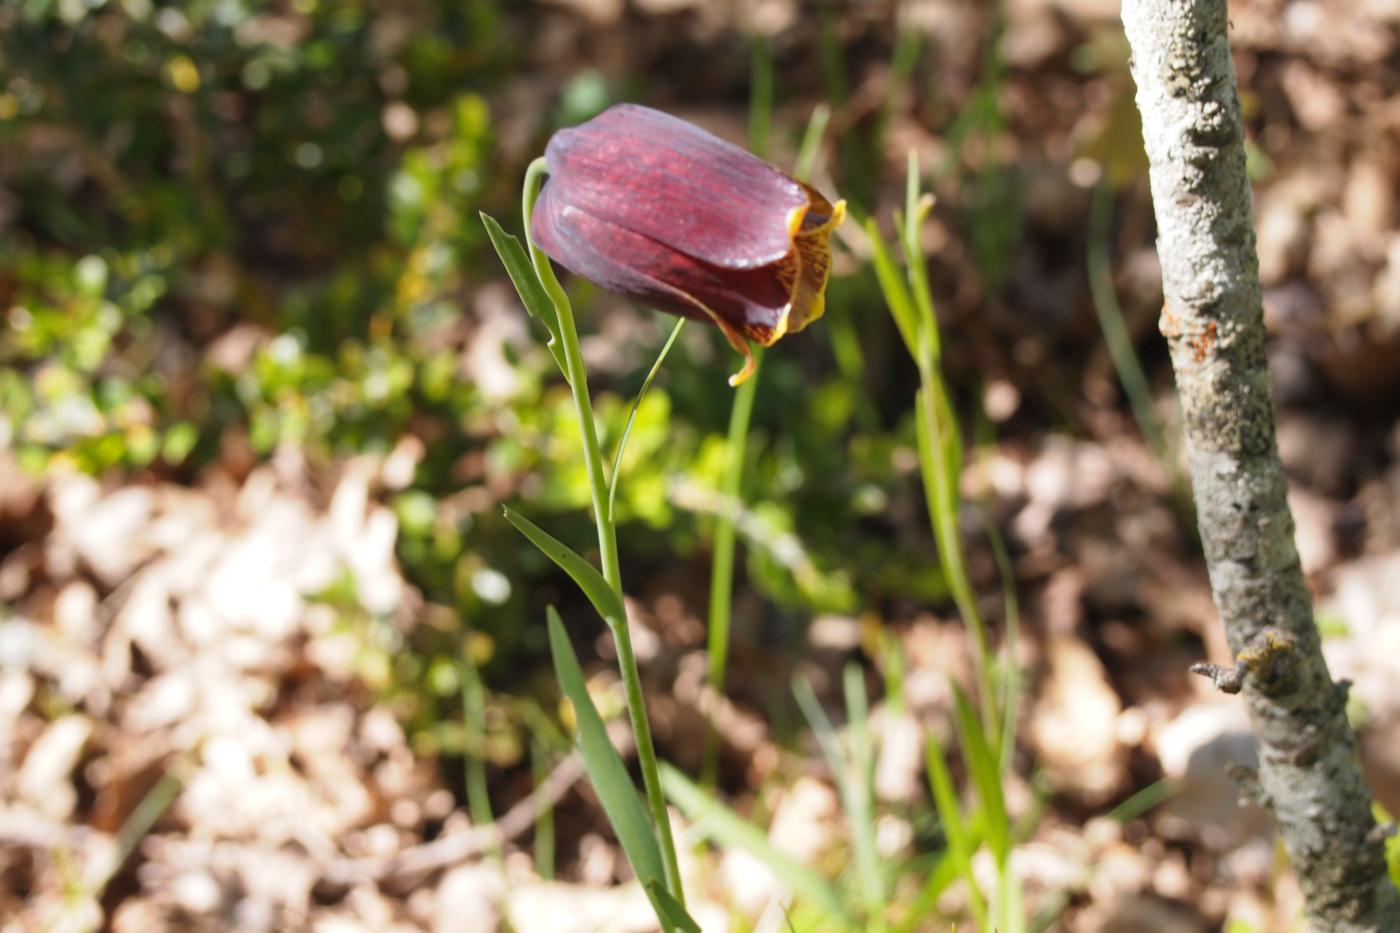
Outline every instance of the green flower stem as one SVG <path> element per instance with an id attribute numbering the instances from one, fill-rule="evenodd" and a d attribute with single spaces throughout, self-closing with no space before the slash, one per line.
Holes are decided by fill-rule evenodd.
<path id="1" fill-rule="evenodd" d="M 460 692 L 466 733 L 464 746 L 465 788 L 469 814 L 474 824 L 483 826 L 494 822 L 488 790 L 485 753 L 486 743 L 485 712 L 485 692 L 472 651 L 471 638 L 467 637 L 462 648 L 462 662 L 460 672 Z M 499 844 L 491 847 L 491 857 L 499 859 L 501 852 Z"/>
<path id="2" fill-rule="evenodd" d="M 737 537 L 735 513 L 740 507 L 740 494 L 748 431 L 761 371 L 762 348 L 755 348 L 755 372 L 735 390 L 729 423 L 720 488 L 720 506 L 714 531 L 707 635 L 708 683 L 718 693 L 723 693 L 730 635 L 733 573 Z M 704 785 L 713 786 L 717 770 L 717 747 L 714 726 L 707 726 L 703 773 Z"/>
<path id="3" fill-rule="evenodd" d="M 527 169 L 523 194 L 523 216 L 525 232 L 535 270 L 556 309 L 568 376 L 583 439 L 585 463 L 595 516 L 603 576 L 621 602 L 623 595 L 615 529 L 608 492 L 608 481 L 601 454 L 572 307 L 545 254 L 536 247 L 529 235 L 532 209 L 547 168 L 544 158 L 537 158 Z M 614 637 L 647 798 L 662 851 L 668 892 L 684 907 L 684 899 L 674 841 L 659 776 L 658 763 L 645 706 L 640 675 L 631 640 L 629 622 L 624 618 L 607 621 Z"/>

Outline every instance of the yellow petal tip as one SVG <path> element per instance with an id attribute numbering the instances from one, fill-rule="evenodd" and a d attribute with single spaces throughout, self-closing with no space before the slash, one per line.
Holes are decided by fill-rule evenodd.
<path id="1" fill-rule="evenodd" d="M 744 383 L 752 376 L 756 369 L 756 362 L 751 353 L 747 353 L 744 365 L 740 371 L 729 376 L 728 383 L 732 388 L 736 388 Z"/>

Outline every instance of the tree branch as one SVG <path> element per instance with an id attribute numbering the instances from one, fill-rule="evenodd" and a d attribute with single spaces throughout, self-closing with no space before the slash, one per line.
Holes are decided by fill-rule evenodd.
<path id="1" fill-rule="evenodd" d="M 1345 692 L 1329 678 L 1312 614 L 1311 597 L 1299 563 L 1275 435 L 1241 116 L 1227 34 L 1225 0 L 1124 0 L 1122 17 L 1133 54 L 1132 68 L 1149 161 L 1165 299 L 1160 328 L 1168 339 L 1181 402 L 1197 511 L 1214 596 L 1241 673 L 1243 691 L 1260 750 L 1259 793 L 1274 813 L 1305 896 L 1311 921 L 1319 930 L 1400 930 L 1400 896 L 1388 878 L 1345 710 Z"/>

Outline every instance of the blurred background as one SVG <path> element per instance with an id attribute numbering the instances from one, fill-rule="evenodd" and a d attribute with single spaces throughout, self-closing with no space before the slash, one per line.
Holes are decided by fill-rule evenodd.
<path id="1" fill-rule="evenodd" d="M 719 737 L 711 794 L 735 821 L 700 821 L 678 808 L 692 909 L 707 930 L 834 929 L 804 879 L 867 894 L 862 866 L 878 865 L 888 930 L 971 928 L 972 885 L 953 879 L 923 757 L 928 736 L 948 748 L 955 787 L 981 813 L 955 739 L 952 682 L 969 689 L 973 655 L 941 571 L 920 484 L 912 415 L 918 376 L 883 303 L 862 221 L 871 216 L 890 234 L 912 151 L 937 202 L 921 236 L 943 335 L 943 367 L 967 447 L 962 528 L 979 605 L 1022 679 L 1015 748 L 1001 788 L 1024 915 L 1031 930 L 1289 930 L 1301 901 L 1265 814 L 1240 805 L 1222 766 L 1253 756 L 1242 706 L 1186 672 L 1194 660 L 1228 660 L 1182 478 L 1145 168 L 1117 4 L 1108 0 L 365 2 L 312 0 L 0 0 L 0 926 L 5 930 L 650 930 L 655 923 L 575 758 L 545 642 L 544 607 L 560 606 L 605 716 L 624 711 L 611 643 L 585 601 L 500 515 L 505 502 L 591 555 L 587 483 L 569 394 L 487 242 L 479 210 L 518 233 L 520 179 L 551 133 L 625 99 L 666 109 L 791 168 L 813 111 L 827 108 L 811 180 L 848 203 L 824 320 L 767 352 L 746 451 L 729 669 L 723 697 L 704 687 L 710 559 L 737 358 L 711 328 L 687 326 L 639 411 L 617 496 L 622 563 L 660 756 L 698 777 L 708 719 Z M 1400 810 L 1400 243 L 1400 7 L 1387 0 L 1240 0 L 1229 11 L 1246 121 L 1279 431 L 1302 553 L 1334 675 L 1348 677 L 1368 775 L 1382 805 Z M 605 443 L 610 450 L 672 321 L 570 280 Z M 858 820 L 789 685 L 807 684 L 841 735 L 852 720 L 868 740 L 873 811 Z M 842 670 L 855 662 L 869 715 L 843 699 Z M 970 861 L 980 885 L 994 884 L 986 850 Z"/>

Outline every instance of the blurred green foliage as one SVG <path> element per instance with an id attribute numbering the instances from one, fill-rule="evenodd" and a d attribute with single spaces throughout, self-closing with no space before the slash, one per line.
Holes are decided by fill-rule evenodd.
<path id="1" fill-rule="evenodd" d="M 495 4 L 473 3 L 415 7 L 411 14 L 376 13 L 371 5 L 296 3 L 294 16 L 265 12 L 262 4 L 215 2 L 176 5 L 21 2 L 1 5 L 4 71 L 0 75 L 0 133 L 6 185 L 19 195 L 13 233 L 0 248 L 9 325 L 0 346 L 7 372 L 3 400 L 6 434 L 32 467 L 59 453 L 88 470 L 184 462 L 212 425 L 246 424 L 253 451 L 263 455 L 280 442 L 327 444 L 333 449 L 370 449 L 393 442 L 416 412 L 454 415 L 470 404 L 471 389 L 456 380 L 457 359 L 443 338 L 458 316 L 461 269 L 482 238 L 466 218 L 490 179 L 491 120 L 479 93 L 506 63 Z M 227 371 L 216 354 L 189 357 L 238 321 L 275 336 Z M 435 126 L 419 126 L 419 113 L 433 114 Z"/>
<path id="2" fill-rule="evenodd" d="M 443 509 L 443 499 L 485 477 L 464 476 L 463 460 L 496 439 L 496 406 L 486 404 L 462 366 L 463 309 L 477 283 L 471 273 L 484 240 L 475 213 L 496 175 L 494 124 L 485 96 L 511 65 L 515 47 L 497 2 L 445 2 L 396 7 L 354 3 L 79 2 L 0 2 L 0 190 L 14 194 L 0 206 L 0 439 L 34 472 L 65 465 L 92 472 L 149 469 L 179 478 L 212 464 L 241 464 L 291 445 L 316 461 L 347 454 L 387 452 L 408 435 L 422 440 L 425 454 L 408 488 L 394 494 L 402 557 L 412 578 L 434 598 L 505 635 L 518 631 L 523 600 L 495 582 L 515 577 L 514 551 L 492 510 Z M 405 690 L 410 714 L 431 709 L 413 698 L 451 693 L 441 662 L 457 656 L 457 626 L 425 626 L 412 634 L 411 652 L 384 631 L 365 638 L 368 673 L 379 645 L 395 668 L 370 681 Z M 541 384 L 524 365 L 521 403 L 532 411 Z M 498 637 L 501 658 L 521 649 L 520 638 Z M 354 600 L 331 592 L 327 598 L 348 608 Z"/>

